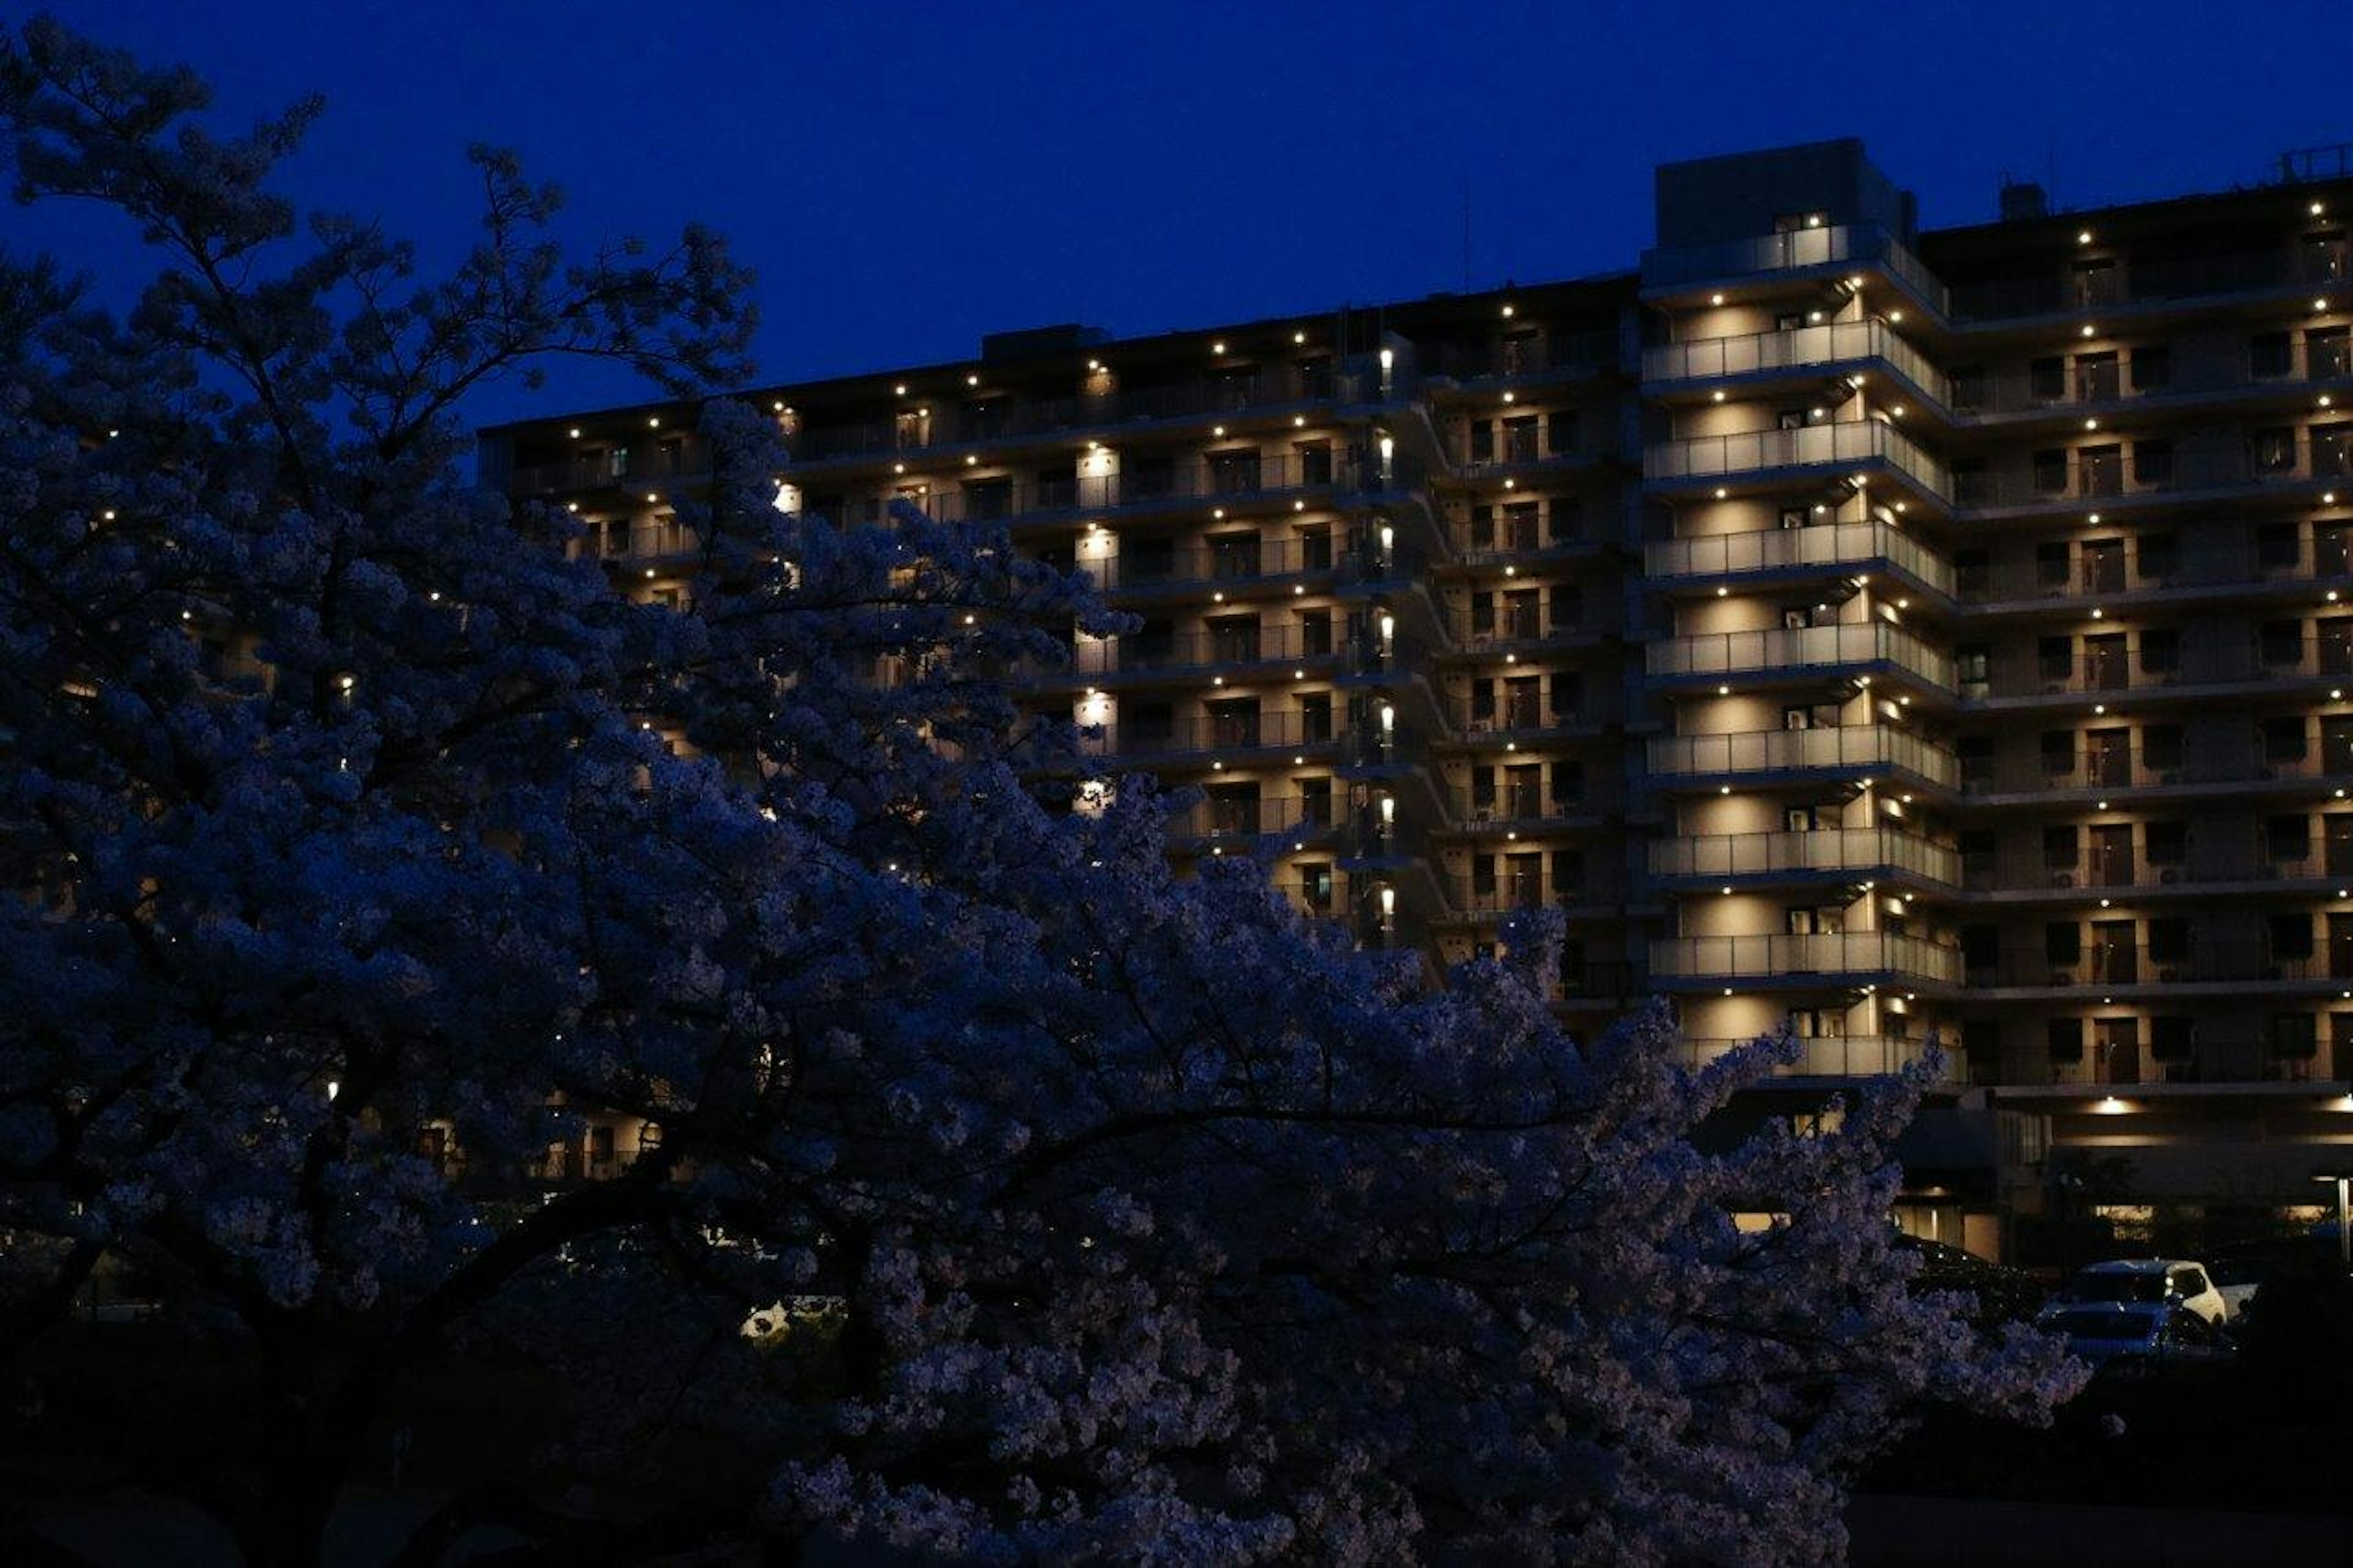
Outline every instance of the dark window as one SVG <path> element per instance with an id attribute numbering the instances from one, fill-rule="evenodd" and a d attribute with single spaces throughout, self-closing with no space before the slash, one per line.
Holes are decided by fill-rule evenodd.
<path id="1" fill-rule="evenodd" d="M 2162 343 L 2136 346 L 2131 352 L 2131 375 L 2134 387 L 2137 391 L 2146 392 L 2165 387 L 2170 383 L 2171 362 L 2169 348 Z"/>
<path id="2" fill-rule="evenodd" d="M 2293 365 L 2290 335 L 2285 330 L 2256 333 L 2249 339 L 2249 369 L 2252 376 L 2258 379 L 2284 377 L 2292 374 Z"/>
<path id="3" fill-rule="evenodd" d="M 2156 486 L 2172 483 L 2175 470 L 2175 446 L 2171 440 L 2138 440 L 2133 444 L 2134 479 L 2137 484 Z"/>
<path id="4" fill-rule="evenodd" d="M 2084 1053 L 2083 1026 L 2081 1018 L 2052 1018 L 2046 1022 L 2046 1037 L 2049 1059 L 2056 1065 L 2081 1062 Z"/>

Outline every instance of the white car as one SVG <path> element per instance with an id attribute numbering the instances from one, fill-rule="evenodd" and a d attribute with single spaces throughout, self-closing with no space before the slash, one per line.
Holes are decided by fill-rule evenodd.
<path id="1" fill-rule="evenodd" d="M 2227 1337 L 2196 1314 L 2179 1306 L 2165 1303 L 2091 1302 L 2061 1307 L 2045 1320 L 2045 1326 L 2063 1335 L 2070 1353 L 2098 1370 L 2166 1370 L 2183 1365 L 2228 1363 L 2235 1355 Z"/>
<path id="2" fill-rule="evenodd" d="M 2085 1266 L 2068 1279 L 2041 1316 L 2047 1322 L 2070 1307 L 2092 1303 L 2177 1304 L 2215 1327 L 2222 1325 L 2231 1316 L 2231 1308 L 2200 1263 L 2178 1259 L 2145 1258 L 2111 1260 Z"/>

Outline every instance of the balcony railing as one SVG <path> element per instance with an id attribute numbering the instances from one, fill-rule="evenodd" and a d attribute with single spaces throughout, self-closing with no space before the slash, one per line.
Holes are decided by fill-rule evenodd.
<path id="1" fill-rule="evenodd" d="M 1179 719 L 1158 724 L 1138 721 L 1114 721 L 1080 731 L 1081 752 L 1122 763 L 1186 757 L 1223 757 L 1259 751 L 1305 752 L 1339 744 L 1346 726 L 1335 724 L 1329 715 L 1293 710 L 1272 711 Z"/>
<path id="2" fill-rule="evenodd" d="M 1959 694 L 1968 701 L 2003 701 L 2042 696 L 2073 696 L 2148 691 L 2295 679 L 2353 679 L 2353 639 L 2308 638 L 2256 640 L 2243 646 L 2192 646 L 2175 648 L 2152 660 L 2146 647 L 2135 658 L 2121 647 L 2112 654 L 2094 653 L 2036 662 L 2029 671 L 2020 660 L 1995 672 L 2006 679 L 1963 681 Z"/>
<path id="3" fill-rule="evenodd" d="M 1377 494 L 1419 485 L 1423 473 L 1417 461 L 1400 453 L 1389 459 L 1266 454 L 1157 470 L 1138 467 L 1117 475 L 1055 478 L 1042 480 L 988 479 L 964 481 L 960 489 L 911 487 L 891 494 L 847 499 L 827 510 L 831 521 L 858 524 L 885 522 L 895 504 L 904 500 L 937 521 L 1015 521 L 1034 515 L 1061 515 L 1196 508 L 1213 503 L 1245 504 L 1314 493 Z M 817 510 L 818 500 L 804 491 L 800 506 Z"/>
<path id="4" fill-rule="evenodd" d="M 1993 604 L 2119 595 L 2175 589 L 2239 586 L 2353 574 L 2353 565 L 2341 541 L 2315 540 L 2312 547 L 2276 552 L 2253 542 L 2220 542 L 2157 554 L 2141 550 L 2128 564 L 2122 549 L 2104 556 L 2082 555 L 2072 561 L 2009 561 L 1954 568 L 1952 582 L 1957 595 L 1966 604 Z"/>
<path id="5" fill-rule="evenodd" d="M 1135 634 L 1083 642 L 1075 650 L 1067 672 L 1078 674 L 1229 668 L 1262 664 L 1291 664 L 1300 668 L 1327 665 L 1342 656 L 1341 640 L 1324 634 L 1311 637 L 1305 626 L 1277 624 L 1235 632 L 1181 633 L 1157 637 Z"/>
<path id="6" fill-rule="evenodd" d="M 1688 937 L 1654 942 L 1650 946 L 1650 970 L 1652 976 L 1700 980 L 1769 978 L 1795 983 L 1817 975 L 1889 975 L 1942 986 L 1959 984 L 1962 967 L 1960 951 L 1916 937 L 1875 931 Z"/>
<path id="7" fill-rule="evenodd" d="M 707 445 L 697 437 L 638 442 L 514 468 L 506 477 L 507 493 L 522 497 L 599 489 L 635 489 L 705 475 L 710 461 Z"/>
<path id="8" fill-rule="evenodd" d="M 2270 952 L 2255 942 L 2237 945 L 2190 941 L 2179 944 L 2084 942 L 2071 955 L 2039 947 L 2000 950 L 1992 955 L 1976 954 L 1963 960 L 1966 983 L 1972 987 L 2052 989 L 2203 984 L 2311 982 L 2353 979 L 2353 960 L 2335 959 L 2324 950 L 2299 953 Z"/>
<path id="9" fill-rule="evenodd" d="M 1776 1076 L 1854 1078 L 1893 1075 L 1920 1059 L 1924 1048 L 1920 1043 L 1880 1036 L 1810 1037 L 1798 1041 L 1799 1054 L 1794 1061 L 1776 1068 Z M 1679 1050 L 1687 1066 L 1701 1068 L 1736 1047 L 1748 1044 L 1746 1039 L 1685 1037 L 1679 1042 Z"/>
<path id="10" fill-rule="evenodd" d="M 1951 290 L 1948 316 L 1957 323 L 2051 314 L 2132 304 L 2169 302 L 2220 295 L 2309 288 L 2343 281 L 2348 275 L 2347 246 L 2340 241 L 2300 249 L 2279 247 L 2238 253 L 2147 259 L 2092 272 L 2053 270 L 2031 276 L 1957 284 Z"/>
<path id="11" fill-rule="evenodd" d="M 1892 665 L 1948 692 L 1954 686 L 1953 658 L 1894 626 L 1874 622 L 1696 635 L 1657 640 L 1646 647 L 1647 672 L 1653 677 L 1769 672 L 1778 674 L 1876 664 Z"/>
<path id="12" fill-rule="evenodd" d="M 2217 449 L 2183 451 L 2157 465 L 2138 459 L 2076 458 L 2033 470 L 1962 471 L 1952 476 L 1951 494 L 1957 507 L 1971 510 L 2037 507 L 2192 494 L 2203 490 L 2353 478 L 2353 440 L 2341 434 L 2298 432 L 2294 439 L 2232 451 Z"/>
<path id="13" fill-rule="evenodd" d="M 1828 267 L 1879 266 L 1902 281 L 1939 314 L 1947 311 L 1945 287 L 1899 242 L 1881 226 L 1862 224 L 1817 226 L 1708 245 L 1654 248 L 1644 252 L 1641 266 L 1642 286 L 1651 289 Z"/>
<path id="14" fill-rule="evenodd" d="M 1952 496 L 1952 483 L 1942 465 L 1888 425 L 1876 420 L 1849 420 L 1786 428 L 1695 437 L 1653 445 L 1644 451 L 1644 475 L 1650 480 L 1681 480 L 1799 468 L 1849 467 L 1857 463 L 1881 462 L 1908 476 L 1928 493 L 1943 499 Z"/>
<path id="15" fill-rule="evenodd" d="M 1846 571 L 1881 562 L 1905 572 L 1932 589 L 1949 595 L 1954 590 L 1954 569 L 1919 542 L 1884 521 L 1871 521 L 1753 531 L 1650 542 L 1645 549 L 1647 573 L 1654 578 L 1704 577 L 1804 567 Z"/>
<path id="16" fill-rule="evenodd" d="M 1614 903 L 1621 900 L 1623 890 L 1586 881 L 1568 886 L 1540 871 L 1514 874 L 1505 870 L 1490 879 L 1449 877 L 1441 888 L 1448 909 L 1459 915 L 1503 915 L 1523 910 L 1583 904 Z"/>
<path id="17" fill-rule="evenodd" d="M 1648 847 L 1651 874 L 1664 878 L 1736 879 L 1791 874 L 1899 871 L 1956 888 L 1962 882 L 1958 852 L 1912 835 L 1883 827 L 1833 827 L 1808 831 L 1690 836 L 1656 840 Z"/>
<path id="18" fill-rule="evenodd" d="M 1546 789 L 1535 784 L 1505 784 L 1489 790 L 1459 787 L 1451 793 L 1451 805 L 1457 821 L 1466 826 L 1535 826 L 1545 823 L 1592 816 L 1619 809 L 1620 803 L 1615 791 L 1604 787 L 1599 781 L 1590 779 Z"/>
<path id="19" fill-rule="evenodd" d="M 1503 341 L 1493 345 L 1423 344 L 1419 348 L 1419 368 L 1425 378 L 1445 377 L 1463 382 L 1514 378 L 1616 368 L 1620 360 L 1619 339 L 1613 331 L 1570 331 Z"/>
<path id="20" fill-rule="evenodd" d="M 1333 806 L 1328 796 L 1312 798 L 1296 795 L 1233 797 L 1212 795 L 1176 814 L 1166 826 L 1171 838 L 1200 839 L 1320 837 L 1333 830 Z"/>
<path id="21" fill-rule="evenodd" d="M 2024 846 L 2012 852 L 1965 857 L 1963 868 L 1964 886 L 1973 890 L 2026 892 L 2058 890 L 2206 887 L 2353 878 L 2353 858 L 2313 850 L 2272 857 L 2265 843 L 2250 842 L 2220 846 L 2200 843 L 2196 854 L 2164 863 L 2151 862 L 2145 854 L 2093 852 L 2059 864 Z"/>
<path id="22" fill-rule="evenodd" d="M 1130 546 L 1115 556 L 1077 563 L 1101 591 L 1117 593 L 1248 583 L 1334 569 L 1336 552 L 1330 540 L 1252 539 L 1224 544 L 1150 552 Z"/>
<path id="23" fill-rule="evenodd" d="M 1653 346 L 1644 352 L 1644 378 L 1652 383 L 1706 380 L 1792 369 L 1818 369 L 1870 359 L 1885 363 L 1937 402 L 1950 405 L 1946 376 L 1881 320 L 1833 322 L 1783 331 L 1736 335 Z"/>
<path id="24" fill-rule="evenodd" d="M 1304 404 L 1375 402 L 1403 395 L 1416 388 L 1410 371 L 1393 366 L 1385 394 L 1377 367 L 1311 371 L 1296 366 L 1263 366 L 1248 374 L 1170 385 L 1140 387 L 1094 395 L 1012 399 L 976 406 L 936 404 L 929 411 L 848 425 L 815 426 L 786 441 L 796 464 L 891 453 L 913 453 L 993 441 L 1094 430 L 1119 425 L 1289 408 Z"/>
<path id="25" fill-rule="evenodd" d="M 2250 783 L 2282 778 L 2316 777 L 2329 772 L 2353 774 L 2353 759 L 2331 770 L 2318 747 L 2294 757 L 2269 757 L 2251 746 L 2149 749 L 2136 747 L 1971 759 L 1960 775 L 1960 787 L 1967 794 L 2026 794 L 2079 790 Z"/>
<path id="26" fill-rule="evenodd" d="M 1953 789 L 1960 781 L 1959 767 L 1953 754 L 1915 734 L 1876 723 L 1820 728 L 1656 737 L 1648 742 L 1649 770 L 1657 774 L 1709 776 L 1809 770 L 1884 769 L 1905 772 L 1934 784 Z"/>
<path id="27" fill-rule="evenodd" d="M 2094 363 L 2064 363 L 2053 371 L 1963 375 L 1952 380 L 1947 405 L 1958 414 L 2011 414 L 2120 405 L 2171 395 L 2207 395 L 2258 386 L 2292 386 L 2353 377 L 2353 348 L 2342 340 L 2294 342 L 2275 359 L 2259 359 L 2242 349 L 2232 354 L 2189 359 L 2152 379 L 2141 364 L 2122 359 Z"/>

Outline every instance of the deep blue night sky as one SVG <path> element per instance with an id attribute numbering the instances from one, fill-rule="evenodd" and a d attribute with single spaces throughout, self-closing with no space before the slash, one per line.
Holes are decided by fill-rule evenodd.
<path id="1" fill-rule="evenodd" d="M 290 184 L 304 201 L 377 216 L 445 257 L 464 241 L 472 196 L 460 153 L 474 139 L 507 144 L 569 193 L 574 231 L 667 233 L 693 217 L 725 230 L 761 275 L 763 375 L 779 380 L 970 355 L 981 332 L 1079 318 L 1124 334 L 1418 294 L 1463 284 L 1463 200 L 1472 207 L 1471 284 L 1569 276 L 1630 265 L 1648 237 L 1651 166 L 1662 160 L 1856 133 L 1936 226 L 1989 218 L 2001 172 L 2048 181 L 2058 205 L 2076 207 L 2261 180 L 2284 149 L 2353 139 L 2342 5 L 2284 0 L 2246 7 L 1995 1 L 1983 5 L 1490 4 L 1464 6 L 1049 3 L 796 5 L 383 0 L 68 0 L 54 14 L 111 42 L 199 68 L 237 121 L 312 89 L 331 101 Z M 79 220 L 8 211 L 11 241 L 58 247 L 120 291 L 119 237 Z M 635 395 L 629 384 L 571 374 L 536 395 L 494 388 L 468 410 L 485 422 Z"/>

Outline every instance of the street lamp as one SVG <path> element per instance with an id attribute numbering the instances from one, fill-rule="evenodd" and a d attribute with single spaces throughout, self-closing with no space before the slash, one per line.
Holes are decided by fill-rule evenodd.
<path id="1" fill-rule="evenodd" d="M 2310 1178 L 2315 1182 L 2334 1184 L 2336 1194 L 2337 1241 L 2341 1265 L 2353 1272 L 2353 1226 L 2348 1226 L 2348 1208 L 2353 1208 L 2353 1174 L 2340 1173 L 2322 1173 Z"/>

